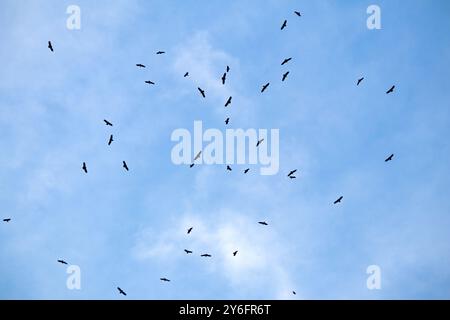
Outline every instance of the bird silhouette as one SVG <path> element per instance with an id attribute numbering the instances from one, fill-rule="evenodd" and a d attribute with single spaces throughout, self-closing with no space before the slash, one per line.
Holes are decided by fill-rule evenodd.
<path id="1" fill-rule="evenodd" d="M 282 79 L 283 83 L 285 81 L 289 73 L 289 71 L 287 71 L 287 72 L 283 74 Z"/>
<path id="2" fill-rule="evenodd" d="M 54 53 L 53 47 L 51 41 L 48 41 L 48 47 L 52 53 L 53 51 Z"/>
<path id="3" fill-rule="evenodd" d="M 191 169 L 195 164 L 193 162 L 190 166 Z"/>
<path id="4" fill-rule="evenodd" d="M 136 66 L 142 68 L 146 68 L 146 66 L 142 64 L 136 64 Z"/>
<path id="5" fill-rule="evenodd" d="M 191 227 L 187 230 L 187 234 L 190 234 L 193 229 L 193 227 Z"/>
<path id="6" fill-rule="evenodd" d="M 392 154 L 387 158 L 386 157 L 385 162 L 392 161 L 392 160 L 394 156 L 394 154 Z"/>
<path id="7" fill-rule="evenodd" d="M 144 82 L 147 84 L 155 85 L 153 84 L 156 84 L 152 81 L 148 80 Z"/>
<path id="8" fill-rule="evenodd" d="M 334 204 L 340 203 L 342 201 L 343 197 L 344 196 L 340 196 L 335 202 L 334 200 Z"/>
<path id="9" fill-rule="evenodd" d="M 83 162 L 82 168 L 85 173 L 88 173 L 86 164 L 87 163 Z"/>
<path id="10" fill-rule="evenodd" d="M 263 85 L 261 91 L 262 94 L 267 88 L 270 84 L 271 83 L 266 83 L 268 84 Z"/>
<path id="11" fill-rule="evenodd" d="M 202 254 L 201 257 L 211 257 L 211 255 L 209 254 Z"/>
<path id="12" fill-rule="evenodd" d="M 192 254 L 193 252 L 189 250 L 185 249 L 183 250 L 187 253 L 185 254 Z"/>
<path id="13" fill-rule="evenodd" d="M 164 51 L 159 51 L 155 53 L 158 55 L 163 54 L 166 52 Z"/>
<path id="14" fill-rule="evenodd" d="M 283 30 L 287 25 L 287 20 L 284 20 L 283 25 L 282 23 L 281 30 Z"/>
<path id="15" fill-rule="evenodd" d="M 267 222 L 263 221 L 257 223 L 259 223 L 259 224 L 267 226 L 269 224 Z"/>
<path id="16" fill-rule="evenodd" d="M 238 252 L 239 251 L 235 251 L 234 253 L 233 251 L 233 256 L 236 256 Z"/>
<path id="17" fill-rule="evenodd" d="M 69 265 L 68 264 L 66 261 L 62 260 L 57 260 L 57 262 L 65 265 Z"/>
<path id="18" fill-rule="evenodd" d="M 230 118 L 229 117 L 225 120 L 225 124 L 228 125 L 229 123 Z"/>
<path id="19" fill-rule="evenodd" d="M 295 176 L 289 176 L 290 179 L 295 179 L 297 177 Z"/>
<path id="20" fill-rule="evenodd" d="M 188 77 L 189 76 L 189 72 L 186 72 L 184 75 L 184 77 Z"/>
<path id="21" fill-rule="evenodd" d="M 224 73 L 222 77 L 221 78 L 223 86 L 224 85 L 226 80 L 226 77 L 227 73 Z"/>
<path id="22" fill-rule="evenodd" d="M 230 68 L 227 64 L 226 70 L 227 74 L 230 70 Z"/>
<path id="23" fill-rule="evenodd" d="M 290 171 L 288 175 L 287 176 L 289 177 L 293 175 L 293 174 L 297 172 L 297 169 Z"/>
<path id="24" fill-rule="evenodd" d="M 248 168 L 244 170 L 244 174 L 247 174 L 248 173 L 250 169 Z"/>
<path id="25" fill-rule="evenodd" d="M 228 171 L 232 171 L 232 169 L 228 164 L 226 168 L 227 170 Z"/>
<path id="26" fill-rule="evenodd" d="M 301 13 L 298 11 L 294 11 L 294 12 L 297 16 L 301 17 Z"/>
<path id="27" fill-rule="evenodd" d="M 125 296 L 128 295 L 119 287 L 117 287 L 117 289 L 119 292 L 119 294 L 121 294 Z"/>
<path id="28" fill-rule="evenodd" d="M 231 104 L 232 96 L 230 96 L 227 100 L 224 106 L 226 107 Z"/>
<path id="29" fill-rule="evenodd" d="M 263 138 L 259 140 L 258 139 L 256 146 L 257 148 L 264 140 L 264 138 Z"/>
<path id="30" fill-rule="evenodd" d="M 385 93 L 387 94 L 392 93 L 394 91 L 395 87 L 395 85 L 394 85 Z"/>
<path id="31" fill-rule="evenodd" d="M 296 292 L 294 291 L 291 292 L 295 295 L 296 295 Z"/>
<path id="32" fill-rule="evenodd" d="M 200 92 L 204 99 L 206 96 L 205 95 L 205 91 L 203 90 L 199 87 L 198 88 L 199 93 Z"/>
<path id="33" fill-rule="evenodd" d="M 160 280 L 166 282 L 170 282 L 170 280 L 166 278 L 160 278 Z"/>
<path id="34" fill-rule="evenodd" d="M 2 222 L 6 222 L 7 223 L 11 221 L 11 218 L 6 218 L 2 220 L 4 221 Z"/>
<path id="35" fill-rule="evenodd" d="M 108 145 L 112 145 L 111 144 L 114 140 L 113 141 L 113 136 L 111 133 L 108 143 Z"/>
<path id="36" fill-rule="evenodd" d="M 287 63 L 292 60 L 292 57 L 284 59 L 282 63 L 280 64 L 283 65 Z"/>
<path id="37" fill-rule="evenodd" d="M 123 168 L 127 171 L 129 171 L 129 169 L 126 162 L 124 160 L 123 163 Z"/>
<path id="38" fill-rule="evenodd" d="M 364 77 L 363 77 L 359 79 L 358 78 L 357 85 L 358 87 L 360 84 L 364 79 Z"/>
<path id="39" fill-rule="evenodd" d="M 113 124 L 107 120 L 103 120 L 107 126 L 113 126 Z"/>

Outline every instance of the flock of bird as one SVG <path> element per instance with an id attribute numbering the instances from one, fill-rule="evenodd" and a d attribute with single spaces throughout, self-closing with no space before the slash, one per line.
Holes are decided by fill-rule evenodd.
<path id="1" fill-rule="evenodd" d="M 225 85 L 228 73 L 230 72 L 230 67 L 227 65 L 225 71 L 220 79 L 223 85 Z M 296 178 L 297 169 L 292 169 L 287 175 L 288 178 L 292 179 Z M 201 151 L 200 150 L 194 158 L 194 160 L 190 166 L 191 168 L 195 165 L 195 161 L 199 159 L 201 155 Z M 268 88 L 271 82 L 266 82 L 261 89 L 261 93 L 264 93 Z M 203 98 L 206 98 L 206 91 L 199 87 L 197 89 Z M 292 57 L 284 59 L 281 63 L 282 67 L 291 61 Z M 343 199 L 343 196 L 339 196 L 333 203 L 335 205 L 341 203 Z M 386 94 L 394 93 L 395 85 L 392 85 L 386 92 Z M 128 294 L 121 288 L 117 286 L 118 293 L 125 296 Z M 224 106 L 227 107 L 232 103 L 232 95 L 226 101 Z M 111 133 L 107 142 L 108 146 L 115 140 Z M 88 171 L 86 163 L 82 162 L 82 169 L 87 175 Z M 55 52 L 51 41 L 48 41 L 48 47 L 51 52 Z M 393 160 L 394 154 L 391 154 L 383 161 L 388 162 Z M 129 171 L 128 164 L 124 161 L 122 161 L 122 167 L 127 171 Z M 356 86 L 360 86 L 365 78 L 362 77 L 357 80 Z M 67 266 L 69 264 L 64 260 L 58 258 L 57 262 Z M 111 127 L 114 125 L 109 121 L 105 119 L 103 120 L 105 125 Z M 206 258 L 212 257 L 212 255 L 208 253 L 203 253 L 199 256 Z M 280 29 L 283 30 L 287 27 L 287 20 L 284 20 Z M 289 74 L 287 70 L 282 76 L 282 81 L 284 82 Z M 135 67 L 142 68 L 147 68 L 143 63 L 137 63 Z M 259 221 L 258 224 L 265 226 L 269 226 L 266 221 Z M 164 282 L 170 282 L 171 280 L 162 276 L 160 280 Z M 193 254 L 193 250 L 184 249 L 185 254 Z M 146 84 L 154 85 L 156 83 L 150 80 L 145 80 Z M 264 139 L 257 140 L 256 148 L 265 140 Z M 226 165 L 226 171 L 232 171 L 231 165 Z M 2 221 L 8 224 L 11 220 L 11 218 L 6 218 Z M 192 232 L 193 227 L 189 227 L 187 231 L 188 236 Z M 303 15 L 298 11 L 294 11 L 294 14 L 299 17 Z M 230 119 L 228 116 L 225 120 L 225 125 L 229 124 Z M 165 54 L 165 51 L 156 51 L 157 55 Z M 245 175 L 249 172 L 250 168 L 247 168 L 243 171 Z M 239 251 L 236 250 L 232 253 L 233 257 L 237 255 Z M 189 73 L 187 70 L 183 77 L 189 77 Z M 296 292 L 291 291 L 295 296 Z"/>

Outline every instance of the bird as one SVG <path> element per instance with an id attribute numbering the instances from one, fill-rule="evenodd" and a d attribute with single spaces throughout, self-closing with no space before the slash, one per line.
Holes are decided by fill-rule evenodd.
<path id="1" fill-rule="evenodd" d="M 364 77 L 363 77 L 359 79 L 358 78 L 357 85 L 358 87 L 360 84 L 364 79 Z"/>
<path id="2" fill-rule="evenodd" d="M 184 75 L 184 77 L 188 77 L 189 76 L 189 72 L 186 72 Z"/>
<path id="3" fill-rule="evenodd" d="M 62 260 L 57 260 L 57 262 L 65 265 L 69 265 L 68 264 L 66 261 Z"/>
<path id="4" fill-rule="evenodd" d="M 292 57 L 288 58 L 285 58 L 281 64 L 282 65 L 286 64 L 287 63 L 292 60 Z"/>
<path id="5" fill-rule="evenodd" d="M 269 224 L 267 222 L 263 221 L 257 223 L 259 223 L 259 224 L 267 226 Z"/>
<path id="6" fill-rule="evenodd" d="M 123 163 L 123 168 L 127 171 L 129 171 L 129 169 L 126 162 L 124 160 Z"/>
<path id="7" fill-rule="evenodd" d="M 385 162 L 392 161 L 392 160 L 394 156 L 394 154 L 392 154 L 387 158 L 386 157 Z"/>
<path id="8" fill-rule="evenodd" d="M 152 81 L 148 80 L 144 82 L 147 84 L 151 84 L 153 85 L 156 84 Z"/>
<path id="9" fill-rule="evenodd" d="M 282 23 L 281 30 L 283 30 L 287 25 L 287 20 L 284 20 L 283 25 Z"/>
<path id="10" fill-rule="evenodd" d="M 205 95 L 205 91 L 203 90 L 199 87 L 198 88 L 199 92 L 200 92 L 204 99 L 206 96 Z"/>
<path id="11" fill-rule="evenodd" d="M 244 174 L 247 174 L 248 173 L 250 169 L 248 168 L 244 170 Z"/>
<path id="12" fill-rule="evenodd" d="M 191 169 L 195 164 L 193 162 L 190 166 Z"/>
<path id="13" fill-rule="evenodd" d="M 201 257 L 211 257 L 211 255 L 209 254 L 202 254 Z"/>
<path id="14" fill-rule="evenodd" d="M 392 93 L 394 91 L 395 87 L 395 85 L 394 85 L 385 93 L 387 94 Z"/>
<path id="15" fill-rule="evenodd" d="M 227 73 L 224 73 L 222 77 L 221 78 L 223 86 L 224 85 L 226 80 L 226 77 Z"/>
<path id="16" fill-rule="evenodd" d="M 230 96 L 227 100 L 224 106 L 226 107 L 231 104 L 232 96 Z"/>
<path id="17" fill-rule="evenodd" d="M 87 173 L 88 173 L 86 164 L 84 161 L 83 164 L 82 168 L 86 174 Z"/>
<path id="18" fill-rule="evenodd" d="M 142 68 L 146 68 L 146 66 L 142 64 L 136 64 L 136 66 Z"/>
<path id="19" fill-rule="evenodd" d="M 155 53 L 158 55 L 163 54 L 166 52 L 164 51 L 159 51 Z"/>
<path id="20" fill-rule="evenodd" d="M 166 278 L 160 278 L 160 280 L 166 282 L 170 282 L 170 280 Z"/>
<path id="21" fill-rule="evenodd" d="M 111 133 L 108 143 L 108 145 L 112 145 L 111 144 L 114 140 L 113 141 L 113 136 Z"/>
<path id="22" fill-rule="evenodd" d="M 297 16 L 301 17 L 301 13 L 298 11 L 294 11 L 294 12 Z"/>
<path id="23" fill-rule="evenodd" d="M 54 51 L 51 41 L 48 41 L 48 48 L 49 48 L 51 52 L 55 52 Z"/>
<path id="24" fill-rule="evenodd" d="M 289 71 L 287 71 L 287 72 L 283 74 L 282 79 L 282 81 L 285 81 L 289 73 Z"/>
<path id="25" fill-rule="evenodd" d="M 228 164 L 226 168 L 227 170 L 228 171 L 232 171 L 232 169 Z"/>
<path id="26" fill-rule="evenodd" d="M 227 64 L 226 70 L 227 74 L 230 70 L 230 68 Z"/>
<path id="27" fill-rule="evenodd" d="M 287 176 L 289 177 L 293 175 L 293 174 L 297 172 L 297 169 L 290 171 L 288 175 Z"/>
<path id="28" fill-rule="evenodd" d="M 296 295 L 296 292 L 294 291 L 291 292 L 295 295 Z"/>
<path id="29" fill-rule="evenodd" d="M 193 227 L 191 227 L 187 230 L 187 234 L 190 234 L 193 229 Z"/>
<path id="30" fill-rule="evenodd" d="M 229 123 L 230 118 L 229 117 L 225 120 L 225 124 L 228 125 Z"/>
<path id="31" fill-rule="evenodd" d="M 107 120 L 105 118 L 104 121 L 107 126 L 113 126 L 113 124 Z"/>
<path id="32" fill-rule="evenodd" d="M 297 177 L 295 176 L 289 176 L 290 179 L 295 179 Z"/>
<path id="33" fill-rule="evenodd" d="M 340 196 L 335 202 L 334 200 L 334 204 L 340 203 L 342 201 L 343 197 L 344 196 Z"/>
<path id="34" fill-rule="evenodd" d="M 10 218 L 9 218 L 2 219 L 4 220 L 2 221 L 7 223 L 11 221 L 11 219 Z"/>
<path id="35" fill-rule="evenodd" d="M 262 93 L 266 90 L 270 83 L 266 83 L 268 84 L 263 85 L 261 90 L 261 94 Z"/>
<path id="36" fill-rule="evenodd" d="M 264 138 L 263 138 L 259 140 L 258 139 L 256 146 L 257 148 L 264 140 Z"/>
<path id="37" fill-rule="evenodd" d="M 119 292 L 119 294 L 121 294 L 125 296 L 128 295 L 119 287 L 117 287 L 117 289 Z"/>
<path id="38" fill-rule="evenodd" d="M 234 253 L 233 251 L 233 256 L 236 256 L 238 252 L 239 251 L 235 251 Z"/>
<path id="39" fill-rule="evenodd" d="M 200 158 L 200 156 L 202 152 L 203 151 L 199 151 L 197 155 L 195 156 L 194 161 L 195 161 Z"/>
<path id="40" fill-rule="evenodd" d="M 192 254 L 193 252 L 189 250 L 185 249 L 183 250 L 187 253 L 185 254 Z"/>

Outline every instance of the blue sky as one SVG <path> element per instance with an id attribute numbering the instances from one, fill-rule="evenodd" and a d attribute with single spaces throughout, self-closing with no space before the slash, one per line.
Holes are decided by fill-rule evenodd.
<path id="1" fill-rule="evenodd" d="M 217 1 L 2 1 L 0 5 L 0 167 L 0 218 L 13 218 L 9 224 L 0 224 L 0 299 L 120 299 L 115 286 L 122 287 L 131 299 L 450 299 L 450 206 L 447 198 L 450 187 L 449 109 L 450 81 L 449 3 L 445 1 Z M 175 166 L 170 159 L 172 131 L 178 128 L 192 129 L 195 120 L 202 120 L 204 127 L 225 129 L 224 118 L 231 117 L 230 128 L 280 129 L 280 172 L 276 175 L 242 174 L 243 165 L 228 173 L 223 166 Z M 81 268 L 81 290 L 67 290 L 65 267 L 55 261 L 61 258 Z M 73 3 L 81 7 L 81 30 L 66 29 L 66 8 Z M 366 268 L 374 264 L 382 268 L 382 290 L 368 290 Z M 368 30 L 366 8 L 373 3 L 381 7 L 382 30 Z M 226 64 L 232 67 L 225 87 L 219 83 Z M 294 167 L 299 170 L 295 181 L 285 177 Z M 208 97 L 202 100 L 195 88 L 204 87 Z M 230 109 L 222 106 L 229 95 L 234 97 Z M 204 251 L 214 255 L 209 261 L 198 257 Z M 268 91 L 260 95 L 260 86 L 271 81 Z M 341 194 L 345 198 L 339 206 L 331 204 Z M 384 92 L 395 83 L 396 91 L 388 96 Z M 279 66 L 285 57 L 294 57 L 288 65 Z M 82 161 L 88 164 L 89 174 L 81 172 Z M 127 161 L 131 171 L 121 169 L 122 159 Z M 116 139 L 109 148 L 106 143 L 111 133 Z M 291 71 L 286 82 L 280 81 L 283 72 Z M 282 20 L 288 19 L 288 27 L 280 32 Z M 383 162 L 390 153 L 396 154 L 392 162 Z M 55 52 L 47 50 L 47 41 L 51 39 Z M 155 80 L 156 86 L 145 86 L 144 80 Z M 103 119 L 113 121 L 114 127 L 105 127 Z M 266 228 L 256 224 L 263 219 L 270 223 Z M 135 67 L 137 62 L 148 66 L 144 71 Z M 358 88 L 355 81 L 363 75 L 365 79 Z M 154 55 L 157 50 L 166 50 L 166 55 Z M 294 16 L 294 9 L 302 12 L 302 18 Z M 192 225 L 193 232 L 188 237 L 185 230 Z M 173 280 L 162 284 L 160 276 Z M 195 251 L 187 257 L 184 248 Z"/>

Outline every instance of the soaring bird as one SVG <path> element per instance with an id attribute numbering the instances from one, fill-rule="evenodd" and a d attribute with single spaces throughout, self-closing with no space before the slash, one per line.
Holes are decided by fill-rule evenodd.
<path id="1" fill-rule="evenodd" d="M 266 83 L 268 84 L 263 85 L 261 90 L 261 94 L 262 93 L 266 90 L 270 83 Z"/>
<path id="2" fill-rule="evenodd" d="M 287 176 L 289 177 L 293 175 L 293 174 L 297 172 L 297 169 L 290 171 L 288 175 Z"/>
<path id="3" fill-rule="evenodd" d="M 108 143 L 108 145 L 112 145 L 111 144 L 114 140 L 113 141 L 113 136 L 111 133 Z"/>
<path id="4" fill-rule="evenodd" d="M 11 221 L 11 219 L 9 218 L 3 219 L 4 220 L 2 221 L 7 223 Z"/>
<path id="5" fill-rule="evenodd" d="M 119 294 L 121 294 L 125 296 L 128 295 L 119 287 L 117 287 L 117 289 L 119 292 Z"/>
<path id="6" fill-rule="evenodd" d="M 82 168 L 85 173 L 88 173 L 86 164 L 84 161 L 83 164 Z"/>
<path id="7" fill-rule="evenodd" d="M 256 146 L 257 148 L 264 140 L 264 138 L 263 138 L 259 140 L 258 139 Z"/>
<path id="8" fill-rule="evenodd" d="M 395 85 L 394 85 L 385 93 L 387 94 L 392 93 L 394 91 L 395 87 Z"/>
<path id="9" fill-rule="evenodd" d="M 289 71 L 287 71 L 287 72 L 283 74 L 282 79 L 283 83 L 285 81 L 289 73 Z"/>
<path id="10" fill-rule="evenodd" d="M 147 84 L 155 85 L 153 84 L 156 84 L 152 81 L 148 80 L 144 82 Z"/>
<path id="11" fill-rule="evenodd" d="M 224 73 L 222 77 L 221 78 L 223 86 L 224 85 L 226 80 L 226 77 L 227 73 Z"/>
<path id="12" fill-rule="evenodd" d="M 107 120 L 105 119 L 104 121 L 107 126 L 113 126 L 113 124 Z"/>
<path id="13" fill-rule="evenodd" d="M 229 117 L 225 120 L 225 124 L 228 125 L 229 123 L 230 118 Z"/>
<path id="14" fill-rule="evenodd" d="M 185 249 L 183 250 L 187 253 L 185 254 L 192 254 L 193 252 L 189 250 Z"/>
<path id="15" fill-rule="evenodd" d="M 193 227 L 191 227 L 187 230 L 187 234 L 190 234 L 193 229 Z"/>
<path id="16" fill-rule="evenodd" d="M 386 157 L 385 162 L 392 161 L 392 160 L 394 156 L 394 154 L 392 154 L 387 158 Z"/>
<path id="17" fill-rule="evenodd" d="M 53 47 L 51 41 L 48 41 L 48 47 L 52 53 L 53 51 L 54 53 Z"/>
<path id="18" fill-rule="evenodd" d="M 57 262 L 65 265 L 69 265 L 68 264 L 66 261 L 62 260 L 57 260 Z"/>
<path id="19" fill-rule="evenodd" d="M 301 13 L 298 11 L 294 11 L 294 12 L 297 16 L 301 17 Z"/>
<path id="20" fill-rule="evenodd" d="M 209 254 L 202 254 L 201 257 L 211 257 L 211 255 Z"/>
<path id="21" fill-rule="evenodd" d="M 281 30 L 283 30 L 287 25 L 287 20 L 284 20 L 283 25 L 282 23 Z"/>
<path id="22" fill-rule="evenodd" d="M 227 100 L 225 104 L 225 108 L 226 107 L 231 104 L 232 96 L 230 96 Z"/>
<path id="23" fill-rule="evenodd" d="M 250 169 L 248 168 L 244 170 L 244 174 L 247 174 L 248 173 Z"/>
<path id="24" fill-rule="evenodd" d="M 184 75 L 184 77 L 188 77 L 189 76 L 189 72 L 186 72 Z"/>
<path id="25" fill-rule="evenodd" d="M 263 221 L 257 223 L 259 223 L 259 224 L 267 226 L 269 224 L 267 222 Z"/>
<path id="26" fill-rule="evenodd" d="M 364 77 L 363 77 L 359 79 L 358 78 L 357 85 L 358 87 L 360 84 L 364 79 Z"/>
<path id="27" fill-rule="evenodd" d="M 227 170 L 228 171 L 232 171 L 232 169 L 228 164 L 226 168 Z"/>
<path id="28" fill-rule="evenodd" d="M 129 171 L 129 169 L 126 162 L 124 160 L 123 163 L 123 168 L 127 171 Z"/>
<path id="29" fill-rule="evenodd" d="M 195 161 L 199 159 L 202 152 L 203 151 L 199 151 L 195 157 L 194 160 Z"/>
<path id="30" fill-rule="evenodd" d="M 340 196 L 335 202 L 334 200 L 334 204 L 340 203 L 342 201 L 343 197 L 344 196 Z"/>
<path id="31" fill-rule="evenodd" d="M 166 52 L 164 51 L 159 51 L 155 53 L 158 55 L 163 54 Z"/>
<path id="32" fill-rule="evenodd" d="M 292 60 L 292 57 L 288 58 L 285 58 L 281 64 L 282 65 L 286 64 L 287 63 Z"/>
<path id="33" fill-rule="evenodd" d="M 199 87 L 198 88 L 199 92 L 200 92 L 204 99 L 206 96 L 205 95 L 205 91 L 203 90 Z"/>
<path id="34" fill-rule="evenodd" d="M 170 282 L 170 280 L 166 278 L 160 278 L 160 280 L 166 282 Z"/>
<path id="35" fill-rule="evenodd" d="M 142 64 L 136 64 L 136 66 L 141 68 L 145 68 L 146 66 Z"/>
<path id="36" fill-rule="evenodd" d="M 234 253 L 233 251 L 233 256 L 236 256 L 238 252 L 237 249 Z"/>
<path id="37" fill-rule="evenodd" d="M 227 64 L 226 70 L 227 74 L 230 70 L 230 68 Z"/>

